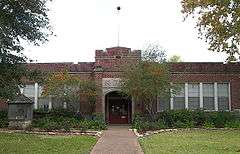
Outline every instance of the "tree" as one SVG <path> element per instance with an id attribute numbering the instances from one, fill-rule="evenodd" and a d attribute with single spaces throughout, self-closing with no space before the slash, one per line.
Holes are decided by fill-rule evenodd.
<path id="1" fill-rule="evenodd" d="M 91 108 L 91 112 L 93 113 L 95 107 L 95 103 L 97 94 L 96 91 L 97 89 L 94 81 L 88 80 L 82 80 L 77 76 L 71 75 L 66 71 L 64 72 L 58 72 L 50 74 L 43 84 L 44 85 L 43 92 L 43 96 L 47 97 L 50 96 L 57 98 L 61 101 L 63 102 L 70 103 L 79 103 L 81 100 L 81 98 L 85 98 L 89 104 Z"/>
<path id="2" fill-rule="evenodd" d="M 81 81 L 80 90 L 80 97 L 86 98 L 91 109 L 91 113 L 93 113 L 95 109 L 96 98 L 97 96 L 97 91 L 98 89 L 95 82 L 90 80 L 83 80 Z"/>
<path id="3" fill-rule="evenodd" d="M 123 67 L 123 73 L 121 85 L 121 89 L 123 93 L 129 96 L 133 97 L 136 102 L 142 102 L 146 108 L 146 110 L 149 114 L 153 121 L 155 113 L 154 108 L 156 104 L 157 97 L 166 98 L 166 99 L 170 97 L 170 88 L 172 87 L 170 83 L 170 73 L 168 65 L 166 62 L 166 56 L 165 51 L 161 49 L 158 45 L 149 45 L 143 52 L 143 56 L 141 61 L 140 61 L 134 65 L 127 65 Z"/>
<path id="4" fill-rule="evenodd" d="M 79 95 L 78 93 L 79 89 L 78 88 L 80 83 L 80 79 L 76 77 L 72 76 L 69 75 L 68 72 L 64 71 L 66 72 L 59 72 L 53 73 L 48 76 L 43 84 L 43 96 L 49 96 L 49 95 L 57 98 L 64 102 L 74 101 L 73 102 L 80 100 L 79 99 Z"/>
<path id="5" fill-rule="evenodd" d="M 196 26 L 198 29 L 199 35 L 201 39 L 205 39 L 206 42 L 208 42 L 210 51 L 223 52 L 227 53 L 229 56 L 228 60 L 236 60 L 235 55 L 239 55 L 240 39 L 240 1 L 238 0 L 199 0 L 182 0 L 182 12 L 186 17 L 191 16 L 197 18 L 197 22 Z"/>
<path id="6" fill-rule="evenodd" d="M 184 61 L 180 58 L 182 57 L 178 55 L 174 55 L 170 57 L 168 61 L 169 62 L 182 62 Z"/>
<path id="7" fill-rule="evenodd" d="M 24 76 L 26 76 L 27 70 L 22 64 L 26 63 L 28 59 L 24 56 L 22 52 L 24 49 L 22 43 L 26 42 L 30 44 L 39 45 L 47 41 L 48 36 L 52 34 L 51 29 L 49 25 L 49 19 L 47 15 L 48 9 L 46 5 L 47 0 L 1 0 L 0 3 L 0 66 L 0 99 L 11 99 L 19 90 L 18 86 L 22 84 L 21 79 Z"/>

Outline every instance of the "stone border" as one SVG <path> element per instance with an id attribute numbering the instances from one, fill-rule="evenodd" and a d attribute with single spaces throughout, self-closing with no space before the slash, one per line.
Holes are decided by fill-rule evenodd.
<path id="1" fill-rule="evenodd" d="M 31 130 L 33 131 L 23 130 L 18 130 L 4 129 L 0 129 L 0 132 L 3 133 L 22 133 L 29 134 L 46 135 L 51 135 L 68 136 L 75 136 L 80 135 L 95 136 L 100 138 L 102 134 L 102 131 L 96 131 L 88 130 L 84 132 L 83 132 L 79 130 L 72 130 L 69 132 L 65 132 L 60 130 L 59 132 L 59 130 L 53 131 L 45 131 L 37 129 Z"/>
<path id="2" fill-rule="evenodd" d="M 240 128 L 184 128 L 186 129 L 182 128 L 177 128 L 179 129 L 163 129 L 152 131 L 147 131 L 144 133 L 140 134 L 137 130 L 138 129 L 129 129 L 129 130 L 134 132 L 135 135 L 139 138 L 146 137 L 152 135 L 161 133 L 166 132 L 180 131 L 183 130 L 240 130 Z"/>
<path id="3" fill-rule="evenodd" d="M 138 129 L 129 129 L 134 132 L 134 133 L 138 138 L 145 137 L 151 135 L 160 133 L 165 132 L 179 131 L 177 130 L 179 129 L 162 129 L 154 131 L 147 131 L 144 133 L 140 134 L 137 130 Z"/>

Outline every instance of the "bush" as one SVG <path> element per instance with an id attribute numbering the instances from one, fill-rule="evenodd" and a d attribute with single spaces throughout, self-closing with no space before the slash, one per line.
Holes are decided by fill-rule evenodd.
<path id="1" fill-rule="evenodd" d="M 194 126 L 193 122 L 191 121 L 181 122 L 183 121 L 177 121 L 175 124 L 175 128 L 193 128 Z"/>
<path id="2" fill-rule="evenodd" d="M 144 132 L 148 130 L 154 130 L 167 128 L 164 121 L 161 119 L 156 120 L 158 121 L 153 122 L 149 121 L 149 118 L 146 118 L 140 114 L 135 114 L 134 117 L 132 125 L 132 128 L 136 129 L 140 132 Z"/>
<path id="3" fill-rule="evenodd" d="M 240 128 L 240 120 L 236 120 L 238 121 L 231 121 L 226 123 L 225 126 L 227 128 Z"/>
<path id="4" fill-rule="evenodd" d="M 214 124 L 212 122 L 206 121 L 205 121 L 203 125 L 203 128 L 214 128 Z"/>
<path id="5" fill-rule="evenodd" d="M 8 122 L 7 111 L 0 111 L 0 128 L 3 128 L 8 127 Z"/>
<path id="6" fill-rule="evenodd" d="M 206 120 L 206 114 L 204 113 L 207 113 L 202 110 L 197 110 L 193 112 L 193 117 L 194 127 L 202 127 L 204 124 Z"/>
<path id="7" fill-rule="evenodd" d="M 166 126 L 166 127 L 171 128 L 191 128 L 195 126 L 196 124 L 200 123 L 198 119 L 201 119 L 197 117 L 199 116 L 194 116 L 194 113 L 192 111 L 188 110 L 175 110 L 177 111 L 172 110 L 170 111 L 166 111 L 162 113 L 159 114 L 159 118 L 157 119 L 162 119 L 164 122 Z"/>
<path id="8" fill-rule="evenodd" d="M 169 111 L 166 111 L 159 113 L 155 116 L 157 117 L 155 121 L 150 121 L 146 116 L 138 114 L 135 115 L 133 120 L 132 127 L 140 131 L 154 130 L 158 129 L 167 128 L 191 128 L 195 127 L 202 128 L 200 127 L 207 128 L 221 128 L 226 127 L 233 128 L 237 128 L 239 127 L 239 123 L 238 116 L 235 115 L 235 113 L 229 112 L 219 111 L 221 112 L 205 112 L 202 110 L 194 110 L 196 111 L 188 110 L 173 110 Z"/>
<path id="9" fill-rule="evenodd" d="M 214 124 L 214 127 L 219 128 L 223 128 L 227 122 L 231 121 L 235 119 L 231 112 L 227 112 L 222 111 L 218 112 L 209 112 L 205 114 L 207 114 L 206 119 L 206 121 L 210 122 Z"/>
<path id="10" fill-rule="evenodd" d="M 72 128 L 79 129 L 82 131 L 84 131 L 88 129 L 99 130 L 106 129 L 107 126 L 106 125 L 102 118 L 101 120 L 100 118 L 95 120 L 84 119 L 72 118 L 60 116 L 59 117 L 55 116 L 46 116 L 46 117 L 35 119 L 33 121 L 32 125 L 33 127 L 43 129 L 48 131 L 55 130 L 63 130 L 68 132 Z"/>
<path id="11" fill-rule="evenodd" d="M 34 117 L 35 118 L 51 117 L 62 117 L 71 118 L 76 117 L 76 113 L 70 110 L 66 109 L 55 109 L 48 111 L 47 111 L 43 109 L 38 109 L 33 111 Z"/>

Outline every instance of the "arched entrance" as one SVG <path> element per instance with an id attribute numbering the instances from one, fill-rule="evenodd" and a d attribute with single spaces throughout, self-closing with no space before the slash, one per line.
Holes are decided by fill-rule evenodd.
<path id="1" fill-rule="evenodd" d="M 109 124 L 127 124 L 131 123 L 132 111 L 132 103 L 131 98 L 122 96 L 119 91 L 114 91 L 105 95 L 105 119 Z"/>

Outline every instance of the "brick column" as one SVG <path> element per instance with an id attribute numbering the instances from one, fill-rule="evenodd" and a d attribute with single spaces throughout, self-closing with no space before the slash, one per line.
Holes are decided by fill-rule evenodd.
<path id="1" fill-rule="evenodd" d="M 102 72 L 95 72 L 94 74 L 94 78 L 97 88 L 98 88 L 96 101 L 95 108 L 95 112 L 98 113 L 104 113 L 103 109 L 102 98 L 103 97 L 102 94 L 103 96 L 102 91 Z"/>

